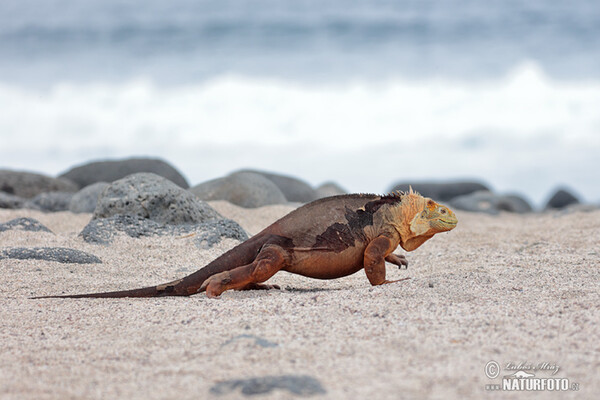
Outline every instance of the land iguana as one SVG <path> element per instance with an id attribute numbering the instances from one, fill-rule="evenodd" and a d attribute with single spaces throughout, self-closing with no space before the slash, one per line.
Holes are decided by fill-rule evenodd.
<path id="1" fill-rule="evenodd" d="M 254 236 L 225 253 L 201 269 L 181 279 L 156 286 L 129 290 L 99 293 L 36 297 L 41 298 L 109 298 L 132 297 L 187 296 L 205 291 L 209 298 L 217 297 L 226 290 L 266 289 L 276 287 L 262 284 L 280 270 L 318 279 L 334 279 L 350 275 L 364 268 L 371 286 L 395 282 L 386 280 L 385 261 L 401 267 L 408 265 L 406 257 L 392 253 L 399 245 L 406 251 L 413 251 L 437 233 L 453 230 L 457 223 L 457 218 L 450 209 L 418 194 L 411 189 L 406 193 L 399 192 L 382 196 L 370 194 L 353 194 L 328 197 L 307 204 L 289 213 Z"/>

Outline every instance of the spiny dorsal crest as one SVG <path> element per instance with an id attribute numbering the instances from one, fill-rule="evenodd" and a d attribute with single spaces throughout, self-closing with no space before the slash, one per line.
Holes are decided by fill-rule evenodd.
<path id="1" fill-rule="evenodd" d="M 411 185 L 409 185 L 409 190 L 407 191 L 403 191 L 397 190 L 395 191 L 382 196 L 381 197 L 386 199 L 397 200 L 402 200 L 403 197 L 408 196 L 413 196 L 422 197 L 418 192 L 414 191 Z"/>
<path id="2" fill-rule="evenodd" d="M 418 213 L 422 211 L 424 202 L 424 198 L 410 186 L 408 191 L 396 191 L 385 196 L 381 200 L 393 206 L 396 212 L 401 212 L 403 221 L 409 221 Z"/>

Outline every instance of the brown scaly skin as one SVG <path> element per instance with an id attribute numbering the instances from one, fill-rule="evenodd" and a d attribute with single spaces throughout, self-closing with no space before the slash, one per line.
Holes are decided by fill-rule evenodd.
<path id="1" fill-rule="evenodd" d="M 354 194 L 330 197 L 311 202 L 291 212 L 256 235 L 227 252 L 196 272 L 176 281 L 152 287 L 112 292 L 42 297 L 75 298 L 91 297 L 97 298 L 180 296 L 187 296 L 206 291 L 207 297 L 217 297 L 226 290 L 264 289 L 274 287 L 261 284 L 281 270 L 317 279 L 333 279 L 353 274 L 363 268 L 371 285 L 392 283 L 385 278 L 385 261 L 400 266 L 407 266 L 406 257 L 391 253 L 399 246 L 408 251 L 414 250 L 437 233 L 448 231 L 456 227 L 457 219 L 450 209 L 412 191 L 406 193 L 398 193 L 382 196 L 367 194 Z"/>

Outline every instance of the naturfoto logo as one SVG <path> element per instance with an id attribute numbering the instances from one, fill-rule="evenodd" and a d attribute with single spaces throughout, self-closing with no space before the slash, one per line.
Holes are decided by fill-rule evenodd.
<path id="1" fill-rule="evenodd" d="M 511 361 L 503 364 L 504 369 L 498 362 L 491 360 L 485 365 L 484 372 L 489 379 L 495 379 L 499 377 L 502 370 L 513 372 L 502 376 L 501 383 L 485 384 L 485 390 L 492 391 L 575 391 L 579 390 L 579 384 L 571 382 L 566 378 L 558 377 L 554 377 L 561 368 L 555 363 L 546 362 L 534 363 L 523 362 L 517 363 Z M 544 377 L 536 376 L 536 373 L 549 374 L 551 377 Z"/>

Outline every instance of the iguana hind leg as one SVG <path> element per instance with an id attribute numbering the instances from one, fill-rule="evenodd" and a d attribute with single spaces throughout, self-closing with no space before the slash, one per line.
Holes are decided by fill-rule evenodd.
<path id="1" fill-rule="evenodd" d="M 205 290 L 208 297 L 213 298 L 217 297 L 226 290 L 235 289 L 241 290 L 252 289 L 265 289 L 268 285 L 260 284 L 271 277 L 278 271 L 285 266 L 286 258 L 286 252 L 280 246 L 272 245 L 267 245 L 261 249 L 255 260 L 249 264 L 235 268 L 231 270 L 216 274 L 207 279 L 203 284 L 200 291 Z"/>

